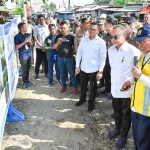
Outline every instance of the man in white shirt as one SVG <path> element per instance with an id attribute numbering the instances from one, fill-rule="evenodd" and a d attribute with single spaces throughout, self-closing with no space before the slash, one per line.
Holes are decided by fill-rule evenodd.
<path id="1" fill-rule="evenodd" d="M 94 107 L 94 102 L 97 91 L 97 84 L 96 75 L 98 79 L 100 79 L 102 78 L 102 74 L 105 63 L 106 55 L 106 44 L 104 40 L 102 39 L 97 35 L 99 31 L 98 30 L 98 25 L 96 22 L 92 22 L 90 25 L 89 32 L 89 36 L 84 37 L 80 43 L 77 53 L 76 60 L 76 74 L 79 74 L 80 72 L 81 91 L 80 99 L 76 104 L 76 106 L 79 106 L 86 102 L 86 95 L 88 80 L 90 81 L 90 94 L 88 104 L 88 111 L 93 111 Z M 79 68 L 80 66 L 80 61 L 81 63 L 81 69 Z"/>
<path id="2" fill-rule="evenodd" d="M 46 53 L 44 49 L 44 43 L 45 39 L 49 34 L 48 26 L 46 25 L 45 20 L 45 16 L 43 15 L 39 15 L 38 18 L 39 23 L 35 28 L 34 33 L 33 37 L 34 36 L 36 44 L 36 57 L 35 72 L 35 79 L 39 78 L 38 77 L 39 71 L 40 64 L 41 66 L 42 58 L 44 61 L 44 66 L 45 76 L 48 77 L 48 64 L 47 62 Z"/>
<path id="3" fill-rule="evenodd" d="M 128 87 L 126 86 L 131 86 L 134 82 L 134 90 L 132 91 L 131 102 L 131 114 L 132 128 L 134 140 L 135 148 L 135 150 L 146 150 L 150 149 L 150 26 L 145 26 L 143 27 L 138 29 L 137 36 L 132 40 L 139 42 L 139 46 L 142 53 L 139 60 L 138 65 L 133 67 L 132 69 L 132 73 L 135 79 L 134 81 L 133 79 L 126 82 L 123 86 Z"/>
<path id="4" fill-rule="evenodd" d="M 108 137 L 110 139 L 112 139 L 119 135 L 118 139 L 116 143 L 116 147 L 117 149 L 121 149 L 125 146 L 129 129 L 130 129 L 131 124 L 131 120 L 130 113 L 131 113 L 130 109 L 130 105 L 131 99 L 130 101 L 131 90 L 133 90 L 129 87 L 123 88 L 123 84 L 130 79 L 133 78 L 131 71 L 133 66 L 134 66 L 134 56 L 138 56 L 139 58 L 140 52 L 137 48 L 130 44 L 126 42 L 126 31 L 125 27 L 121 25 L 118 25 L 114 27 L 110 37 L 111 41 L 113 45 L 108 49 L 109 63 L 110 61 L 111 71 L 111 92 L 113 97 L 112 102 L 112 104 L 114 112 L 115 125 L 116 125 L 115 129 L 109 132 Z M 126 91 L 123 91 L 127 89 L 130 89 Z"/>

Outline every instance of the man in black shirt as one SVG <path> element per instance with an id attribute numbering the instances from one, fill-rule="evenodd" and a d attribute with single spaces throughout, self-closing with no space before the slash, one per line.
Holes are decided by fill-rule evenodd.
<path id="1" fill-rule="evenodd" d="M 75 70 L 73 54 L 74 41 L 74 37 L 73 34 L 69 33 L 68 34 L 69 28 L 68 21 L 62 21 L 60 25 L 61 27 L 61 33 L 56 36 L 55 43 L 53 47 L 53 49 L 57 49 L 58 63 L 60 71 L 62 83 L 62 87 L 60 91 L 60 93 L 65 92 L 67 88 L 66 79 L 66 68 L 71 78 L 72 83 L 74 88 L 74 93 L 75 95 L 78 94 L 78 87 L 75 75 Z"/>

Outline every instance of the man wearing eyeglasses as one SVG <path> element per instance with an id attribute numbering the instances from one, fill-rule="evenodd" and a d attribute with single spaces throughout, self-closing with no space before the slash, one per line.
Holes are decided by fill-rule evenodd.
<path id="1" fill-rule="evenodd" d="M 131 116 L 130 104 L 131 102 L 130 97 L 132 88 L 129 87 L 131 86 L 123 87 L 124 83 L 129 79 L 133 78 L 131 71 L 133 66 L 134 66 L 134 56 L 135 56 L 139 57 L 140 53 L 140 51 L 135 47 L 127 42 L 126 41 L 126 30 L 124 26 L 120 25 L 116 25 L 113 29 L 110 38 L 113 45 L 108 49 L 108 53 L 111 70 L 111 92 L 113 97 L 112 101 L 112 105 L 114 112 L 115 125 L 115 129 L 111 130 L 108 135 L 109 140 L 110 139 L 114 139 L 117 135 L 119 135 L 118 139 L 116 143 L 116 149 L 120 149 L 124 148 L 125 145 L 127 140 L 127 136 L 130 129 L 131 123 Z M 125 92 L 126 89 L 130 89 L 126 91 Z"/>
<path id="2" fill-rule="evenodd" d="M 88 79 L 90 82 L 90 94 L 88 102 L 88 111 L 93 111 L 94 107 L 94 101 L 96 96 L 97 90 L 97 83 L 96 76 L 99 81 L 102 77 L 102 74 L 105 63 L 106 55 L 106 42 L 97 35 L 99 31 L 98 29 L 98 25 L 96 22 L 92 22 L 90 25 L 89 32 L 89 36 L 84 37 L 80 43 L 79 47 L 77 51 L 76 62 L 76 74 L 78 74 L 80 73 L 81 93 L 79 101 L 76 104 L 76 106 L 79 106 L 86 102 L 86 94 L 88 82 Z M 80 61 L 81 63 L 81 69 L 80 66 Z"/>
<path id="3" fill-rule="evenodd" d="M 137 35 L 133 40 L 139 42 L 140 49 L 142 53 L 139 60 L 138 65 L 137 67 L 133 67 L 132 70 L 132 75 L 134 76 L 135 80 L 132 79 L 127 81 L 123 86 L 125 87 L 130 86 L 134 83 L 134 87 L 132 92 L 131 101 L 131 114 L 132 128 L 134 140 L 135 148 L 135 150 L 146 150 L 150 149 L 150 26 L 145 26 L 141 28 L 139 28 Z"/>

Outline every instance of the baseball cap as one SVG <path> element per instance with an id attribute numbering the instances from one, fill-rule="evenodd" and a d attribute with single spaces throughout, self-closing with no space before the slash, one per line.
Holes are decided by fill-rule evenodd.
<path id="1" fill-rule="evenodd" d="M 102 25 L 106 22 L 103 20 L 98 20 L 97 23 L 98 25 Z"/>
<path id="2" fill-rule="evenodd" d="M 135 18 L 133 17 L 122 17 L 118 20 L 118 24 L 125 25 L 127 25 L 128 23 L 128 25 L 134 22 L 136 22 Z"/>
<path id="3" fill-rule="evenodd" d="M 74 25 L 80 26 L 80 22 L 78 20 L 74 22 Z"/>
<path id="4" fill-rule="evenodd" d="M 102 14 L 101 13 L 100 18 L 105 18 L 106 20 L 107 15 L 106 14 Z"/>
<path id="5" fill-rule="evenodd" d="M 144 26 L 138 29 L 137 34 L 135 38 L 132 39 L 135 41 L 142 41 L 149 37 L 150 37 L 150 25 L 146 26 Z"/>
<path id="6" fill-rule="evenodd" d="M 90 19 L 88 18 L 81 18 L 81 23 L 86 23 L 90 22 Z"/>

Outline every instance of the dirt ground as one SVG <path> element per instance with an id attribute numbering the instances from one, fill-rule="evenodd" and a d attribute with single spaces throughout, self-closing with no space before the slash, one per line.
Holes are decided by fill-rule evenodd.
<path id="1" fill-rule="evenodd" d="M 107 101 L 106 98 L 108 95 L 101 97 L 96 98 L 96 109 L 91 114 L 87 110 L 87 103 L 79 107 L 75 107 L 75 103 L 79 100 L 79 95 L 74 95 L 73 88 L 68 87 L 67 91 L 63 93 L 59 93 L 61 86 L 55 80 L 53 87 L 48 87 L 48 79 L 40 72 L 38 81 L 33 78 L 34 74 L 31 70 L 30 79 L 36 84 L 27 89 L 23 89 L 21 83 L 21 79 L 20 77 L 14 100 L 13 101 L 14 107 L 16 108 L 25 115 L 25 120 L 22 122 L 6 123 L 2 146 L 2 150 L 58 150 L 62 149 L 71 150 L 103 150 L 105 149 L 110 150 L 114 149 L 115 142 L 111 142 L 111 144 L 105 140 L 103 136 L 100 136 L 98 127 L 107 125 L 110 120 L 108 119 L 106 123 L 106 118 L 103 112 L 108 116 L 113 112 L 111 106 L 111 101 Z M 100 121 L 95 118 L 95 114 L 103 114 Z M 131 149 L 129 146 L 125 149 Z"/>

